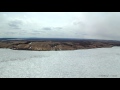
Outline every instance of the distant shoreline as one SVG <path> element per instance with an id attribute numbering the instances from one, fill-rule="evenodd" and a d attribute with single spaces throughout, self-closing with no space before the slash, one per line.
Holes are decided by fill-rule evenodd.
<path id="1" fill-rule="evenodd" d="M 7 48 L 15 50 L 22 50 L 37 51 L 54 51 L 69 50 L 87 49 L 98 48 L 107 48 L 115 46 L 120 46 L 120 41 L 106 40 L 100 40 L 84 39 L 74 39 L 76 40 L 72 39 L 51 39 L 53 40 L 49 39 L 45 40 L 40 39 L 36 39 L 32 40 L 34 39 L 24 40 L 15 40 L 11 39 L 13 40 L 7 39 L 8 40 L 2 39 L 0 39 L 0 48 Z"/>
<path id="2" fill-rule="evenodd" d="M 82 40 L 87 41 L 116 41 L 120 42 L 117 40 L 109 40 L 95 39 L 84 39 L 80 38 L 82 39 L 78 38 L 0 38 L 0 41 L 4 40 L 5 41 L 14 41 L 12 40 L 18 41 L 16 40 L 21 41 L 21 40 L 24 41 L 60 41 L 58 42 L 63 41 L 61 42 L 66 41 L 84 41 Z"/>

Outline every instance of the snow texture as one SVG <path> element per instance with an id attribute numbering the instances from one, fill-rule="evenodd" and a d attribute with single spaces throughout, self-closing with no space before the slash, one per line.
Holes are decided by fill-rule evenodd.
<path id="1" fill-rule="evenodd" d="M 115 47 L 111 48 L 106 48 L 90 49 L 78 50 L 74 50 L 68 51 L 70 50 L 64 51 L 32 51 L 16 50 L 4 49 L 0 49 L 0 78 L 119 78 L 120 76 L 120 47 Z"/>

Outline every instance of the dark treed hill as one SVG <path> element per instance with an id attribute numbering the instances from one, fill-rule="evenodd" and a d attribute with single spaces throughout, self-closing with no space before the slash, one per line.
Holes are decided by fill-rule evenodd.
<path id="1" fill-rule="evenodd" d="M 69 41 L 77 42 L 82 41 L 95 41 L 108 42 L 120 42 L 120 41 L 114 40 L 107 40 L 93 39 L 86 39 L 72 38 L 0 38 L 0 41 L 4 41 L 9 40 L 7 41 L 12 40 L 23 40 L 27 41 L 25 40 L 30 41 L 59 41 L 60 42 L 61 41 L 63 42 L 66 41 L 64 42 Z"/>

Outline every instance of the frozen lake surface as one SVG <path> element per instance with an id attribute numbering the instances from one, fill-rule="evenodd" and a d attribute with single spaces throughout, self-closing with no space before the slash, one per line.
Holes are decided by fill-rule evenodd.
<path id="1" fill-rule="evenodd" d="M 112 48 L 106 48 L 88 49 L 81 50 L 65 51 L 32 51 L 16 50 L 4 49 L 0 49 L 0 78 L 112 78 L 120 78 L 120 47 L 114 47 Z"/>

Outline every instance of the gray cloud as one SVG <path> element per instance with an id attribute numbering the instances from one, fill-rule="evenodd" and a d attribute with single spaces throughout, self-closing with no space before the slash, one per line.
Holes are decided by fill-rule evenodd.
<path id="1" fill-rule="evenodd" d="M 8 23 L 8 25 L 13 29 L 21 29 L 20 25 L 24 24 L 21 22 L 23 21 L 17 20 L 15 20 Z"/>
<path id="2" fill-rule="evenodd" d="M 42 29 L 43 30 L 32 30 L 32 33 L 35 34 L 41 34 L 46 33 L 46 31 Z"/>
<path id="3" fill-rule="evenodd" d="M 35 30 L 32 31 L 35 32 L 39 32 L 41 31 Z"/>
<path id="4" fill-rule="evenodd" d="M 61 27 L 43 27 L 42 30 L 60 30 L 64 28 Z"/>
<path id="5" fill-rule="evenodd" d="M 14 32 L 6 32 L 3 34 L 12 34 L 10 35 L 15 34 L 17 33 Z"/>
<path id="6" fill-rule="evenodd" d="M 112 15 L 114 16 L 110 15 L 105 18 L 93 24 L 93 28 L 95 32 L 94 33 L 99 36 L 101 36 L 101 38 L 104 37 L 112 39 L 119 39 L 116 37 L 120 36 L 119 32 L 120 34 L 120 27 L 119 22 L 120 24 L 120 18 L 118 16 L 114 15 Z"/>
<path id="7" fill-rule="evenodd" d="M 84 24 L 80 21 L 79 22 L 75 22 L 72 24 L 76 25 L 79 25 Z"/>
<path id="8" fill-rule="evenodd" d="M 52 28 L 50 27 L 46 27 L 42 28 L 42 30 L 52 30 Z"/>
<path id="9" fill-rule="evenodd" d="M 54 29 L 59 30 L 64 29 L 61 27 L 57 27 Z"/>
<path id="10" fill-rule="evenodd" d="M 80 21 L 75 21 L 77 22 L 73 22 L 73 25 L 78 26 L 78 27 L 83 29 L 84 27 L 85 29 L 86 25 L 84 22 Z"/>
<path id="11" fill-rule="evenodd" d="M 64 29 L 61 27 L 55 27 L 55 29 Z"/>
<path id="12" fill-rule="evenodd" d="M 81 20 L 82 18 L 77 19 L 75 23 L 74 21 L 73 25 L 76 27 L 80 27 L 79 28 L 78 30 L 86 34 L 87 35 L 83 35 L 87 38 L 100 39 L 109 39 L 120 40 L 119 38 L 120 36 L 120 13 L 112 12 L 107 13 L 109 12 L 102 13 L 104 12 L 99 12 L 101 13 L 87 13 L 83 15 L 85 16 L 84 20 Z"/>
<path id="13" fill-rule="evenodd" d="M 7 34 L 12 37 L 14 33 L 14 36 L 18 36 L 22 37 L 22 34 L 26 34 L 23 36 L 33 36 L 33 35 L 37 37 L 41 36 L 46 37 L 64 37 L 73 37 L 80 38 L 84 36 L 86 38 L 90 38 L 97 39 L 95 38 L 106 39 L 113 39 L 120 40 L 120 13 L 118 12 L 90 12 L 86 13 L 72 13 L 66 16 L 66 13 L 60 18 L 55 19 L 56 14 L 51 17 L 49 13 L 41 15 L 41 12 L 38 16 L 34 15 L 30 15 L 33 13 L 26 13 L 28 14 L 22 13 L 0 13 L 0 29 L 1 33 L 0 34 L 5 37 L 6 36 L 8 37 Z M 28 17 L 24 17 L 25 14 Z M 67 18 L 68 16 L 69 18 L 69 19 Z M 61 14 L 63 13 L 58 13 Z M 7 15 L 2 15 L 5 14 Z M 71 18 L 74 17 L 76 18 Z M 5 33 L 6 32 L 7 32 L 9 33 Z M 47 16 L 45 16 L 46 14 Z M 45 18 L 47 17 L 47 19 Z M 5 34 L 5 36 L 3 35 Z M 30 34 L 31 33 L 33 34 Z"/>
<path id="14" fill-rule="evenodd" d="M 39 30 L 33 30 L 32 32 L 38 33 L 43 32 L 45 31 Z"/>

